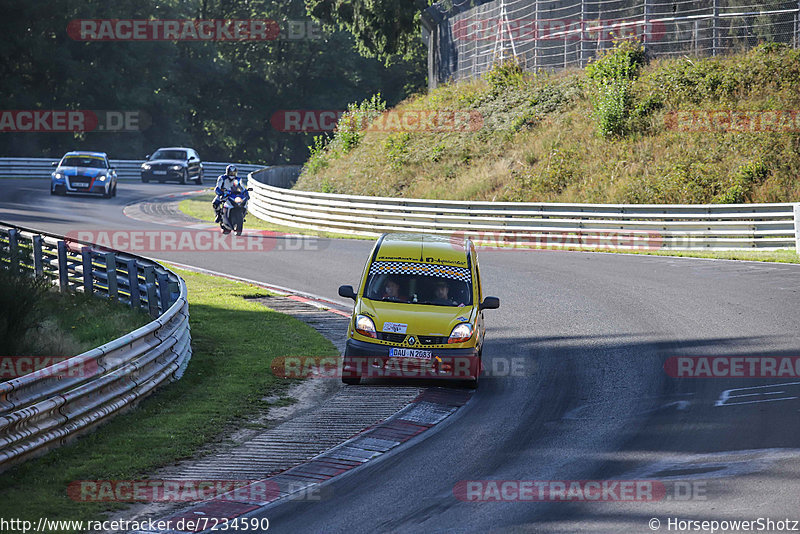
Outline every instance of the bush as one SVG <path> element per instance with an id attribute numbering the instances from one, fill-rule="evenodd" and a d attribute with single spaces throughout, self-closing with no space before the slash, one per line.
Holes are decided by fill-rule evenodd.
<path id="1" fill-rule="evenodd" d="M 0 269 L 0 344 L 3 348 L 3 355 L 15 355 L 23 346 L 24 339 L 28 331 L 39 326 L 41 317 L 41 302 L 50 285 L 49 281 L 44 278 L 34 278 L 27 276 L 17 276 L 4 269 Z"/>
<path id="2" fill-rule="evenodd" d="M 633 103 L 633 89 L 632 85 L 645 61 L 645 56 L 642 44 L 637 41 L 616 41 L 614 47 L 600 54 L 596 60 L 588 64 L 585 70 L 588 78 L 593 82 L 594 90 L 591 94 L 591 98 L 599 131 L 605 137 L 624 135 L 628 129 L 628 124 Z"/>
<path id="3" fill-rule="evenodd" d="M 525 80 L 525 75 L 523 66 L 514 58 L 495 62 L 492 67 L 484 76 L 485 79 L 495 93 L 501 92 L 512 87 L 518 87 L 524 84 Z"/>

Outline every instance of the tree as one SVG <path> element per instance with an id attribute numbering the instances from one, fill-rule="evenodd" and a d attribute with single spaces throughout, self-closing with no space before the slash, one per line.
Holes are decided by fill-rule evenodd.
<path id="1" fill-rule="evenodd" d="M 312 17 L 330 28 L 347 30 L 355 37 L 357 50 L 366 57 L 374 57 L 389 63 L 399 60 L 412 61 L 420 61 L 424 56 L 424 49 L 420 34 L 421 9 L 433 4 L 433 0 L 305 0 L 307 11 Z"/>

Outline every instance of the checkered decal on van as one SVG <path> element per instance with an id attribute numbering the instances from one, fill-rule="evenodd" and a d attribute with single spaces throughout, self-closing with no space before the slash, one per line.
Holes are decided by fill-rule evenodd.
<path id="1" fill-rule="evenodd" d="M 443 265 L 436 265 L 420 263 L 378 261 L 371 264 L 369 275 L 378 274 L 421 275 L 433 276 L 459 280 L 467 283 L 471 283 L 471 274 L 469 269 L 465 268 Z"/>

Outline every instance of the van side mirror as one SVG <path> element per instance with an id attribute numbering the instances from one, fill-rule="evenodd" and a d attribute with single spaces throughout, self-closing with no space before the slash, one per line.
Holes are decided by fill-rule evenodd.
<path id="1" fill-rule="evenodd" d="M 355 301 L 357 297 L 352 286 L 348 285 L 343 285 L 339 287 L 338 292 L 339 296 L 353 299 Z"/>
<path id="2" fill-rule="evenodd" d="M 500 305 L 500 301 L 498 297 L 487 296 L 479 306 L 479 310 L 490 309 L 498 309 Z"/>

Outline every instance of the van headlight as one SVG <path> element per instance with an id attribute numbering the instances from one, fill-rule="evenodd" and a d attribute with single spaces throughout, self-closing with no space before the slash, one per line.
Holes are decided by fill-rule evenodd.
<path id="1" fill-rule="evenodd" d="M 472 336 L 474 331 L 473 327 L 470 323 L 461 323 L 454 327 L 448 340 L 448 344 L 457 343 L 462 343 L 468 341 Z"/>
<path id="2" fill-rule="evenodd" d="M 356 323 L 355 328 L 356 332 L 367 337 L 377 338 L 375 326 L 373 321 L 368 317 L 364 315 L 358 315 L 356 319 Z"/>

